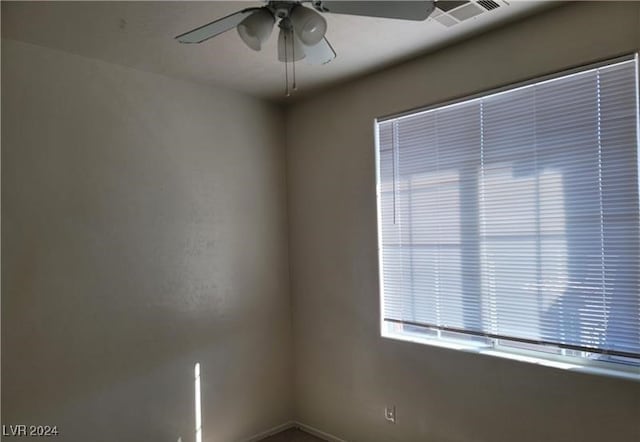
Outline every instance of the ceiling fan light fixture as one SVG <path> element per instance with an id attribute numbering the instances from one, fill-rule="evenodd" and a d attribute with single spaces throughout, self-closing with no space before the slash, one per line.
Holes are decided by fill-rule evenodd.
<path id="1" fill-rule="evenodd" d="M 297 5 L 292 9 L 290 17 L 293 28 L 295 32 L 303 44 L 307 46 L 313 46 L 319 43 L 324 38 L 327 28 L 327 24 L 325 19 L 322 15 L 311 9 L 300 5 Z"/>
<path id="2" fill-rule="evenodd" d="M 274 26 L 275 20 L 272 14 L 265 7 L 257 10 L 249 16 L 244 19 L 237 27 L 238 33 L 245 44 L 250 48 L 256 51 L 260 51 L 264 42 L 268 39 Z"/>

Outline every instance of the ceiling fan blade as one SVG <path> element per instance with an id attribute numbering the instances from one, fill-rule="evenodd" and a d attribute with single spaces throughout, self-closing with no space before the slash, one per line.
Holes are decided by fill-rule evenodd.
<path id="1" fill-rule="evenodd" d="M 320 42 L 313 46 L 304 46 L 304 50 L 306 55 L 306 61 L 310 64 L 316 65 L 320 65 L 325 64 L 331 61 L 336 57 L 336 53 L 331 45 L 325 37 Z"/>
<path id="2" fill-rule="evenodd" d="M 325 11 L 332 13 L 400 19 L 421 21 L 426 19 L 433 11 L 436 3 L 432 0 L 427 1 L 320 1 L 320 8 Z"/>
<path id="3" fill-rule="evenodd" d="M 180 43 L 201 43 L 209 39 L 234 28 L 245 18 L 250 15 L 256 10 L 261 8 L 247 8 L 197 28 L 182 34 L 175 37 Z"/>

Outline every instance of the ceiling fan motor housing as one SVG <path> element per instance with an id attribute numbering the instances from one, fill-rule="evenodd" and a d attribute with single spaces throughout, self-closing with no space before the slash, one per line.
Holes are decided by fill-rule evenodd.
<path id="1" fill-rule="evenodd" d="M 266 7 L 271 11 L 276 18 L 283 19 L 289 17 L 293 7 L 300 4 L 300 2 L 294 1 L 269 1 Z"/>

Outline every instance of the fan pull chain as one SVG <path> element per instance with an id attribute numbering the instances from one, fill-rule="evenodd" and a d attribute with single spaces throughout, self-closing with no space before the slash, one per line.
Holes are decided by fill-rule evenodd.
<path id="1" fill-rule="evenodd" d="M 287 36 L 288 32 L 284 31 L 284 55 L 285 61 L 284 59 L 285 67 L 285 96 L 289 97 L 290 95 L 289 87 L 288 72 L 288 63 Z"/>
<path id="2" fill-rule="evenodd" d="M 291 39 L 292 55 L 293 60 L 292 61 L 292 77 L 293 75 L 292 90 L 296 91 L 297 87 L 296 80 L 296 75 L 295 66 L 296 62 L 295 51 L 295 38 L 292 31 Z"/>

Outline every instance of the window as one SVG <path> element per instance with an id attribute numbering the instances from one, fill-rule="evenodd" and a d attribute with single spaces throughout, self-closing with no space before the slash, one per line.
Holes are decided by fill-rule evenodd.
<path id="1" fill-rule="evenodd" d="M 638 126 L 638 59 L 627 57 L 519 86 L 433 108 L 376 120 L 382 332 L 384 336 L 492 353 L 542 357 L 555 361 L 570 361 L 569 367 L 600 366 L 640 373 L 640 346 Z"/>

